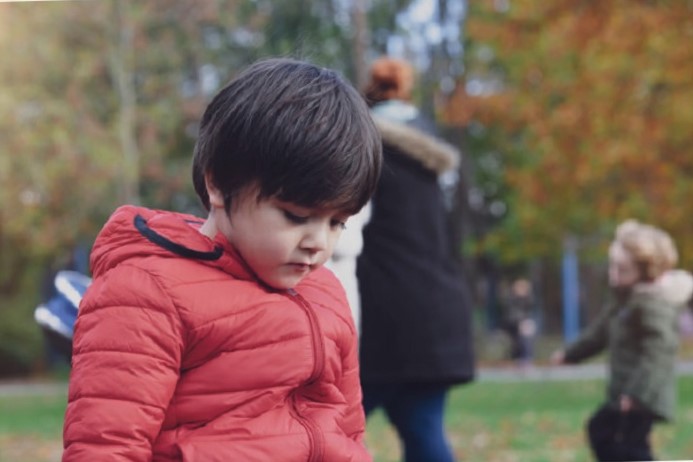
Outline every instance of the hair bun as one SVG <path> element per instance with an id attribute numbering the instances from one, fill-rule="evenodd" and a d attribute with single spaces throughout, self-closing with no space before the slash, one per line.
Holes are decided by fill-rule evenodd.
<path id="1" fill-rule="evenodd" d="M 372 63 L 370 71 L 370 81 L 366 90 L 366 98 L 371 102 L 375 103 L 391 99 L 410 100 L 414 81 L 414 71 L 411 65 L 406 61 L 399 59 L 384 57 L 376 60 Z"/>

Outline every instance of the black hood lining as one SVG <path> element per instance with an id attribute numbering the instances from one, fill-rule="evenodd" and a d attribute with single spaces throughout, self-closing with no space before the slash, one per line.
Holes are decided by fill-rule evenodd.
<path id="1" fill-rule="evenodd" d="M 151 242 L 176 254 L 186 258 L 210 261 L 219 259 L 223 253 L 223 248 L 217 245 L 213 251 L 206 252 L 194 250 L 174 242 L 168 239 L 147 226 L 147 221 L 139 214 L 134 217 L 134 224 L 137 230 L 147 239 Z"/>

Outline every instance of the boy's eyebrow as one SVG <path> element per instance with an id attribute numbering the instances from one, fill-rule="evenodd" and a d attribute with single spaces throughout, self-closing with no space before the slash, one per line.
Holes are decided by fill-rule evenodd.
<path id="1" fill-rule="evenodd" d="M 279 204 L 281 206 L 285 206 L 294 207 L 300 209 L 305 212 L 309 214 L 324 215 L 342 215 L 348 217 L 355 215 L 356 214 L 344 208 L 339 207 L 323 206 L 306 206 L 283 200 L 276 198 L 275 199 Z"/>

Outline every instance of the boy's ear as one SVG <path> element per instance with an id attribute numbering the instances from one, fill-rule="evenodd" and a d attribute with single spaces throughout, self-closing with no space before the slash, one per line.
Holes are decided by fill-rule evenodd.
<path id="1" fill-rule="evenodd" d="M 211 175 L 207 174 L 205 176 L 205 182 L 206 188 L 209 198 L 210 207 L 218 207 L 223 208 L 225 205 L 224 200 L 224 196 L 220 190 L 215 186 L 212 180 Z"/>

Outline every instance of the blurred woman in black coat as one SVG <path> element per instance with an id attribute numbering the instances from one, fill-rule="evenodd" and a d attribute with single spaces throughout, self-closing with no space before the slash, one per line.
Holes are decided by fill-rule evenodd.
<path id="1" fill-rule="evenodd" d="M 413 84 L 413 68 L 405 61 L 382 58 L 373 63 L 370 84 L 365 93 L 383 138 L 384 166 L 378 188 L 372 200 L 372 217 L 364 232 L 364 247 L 357 266 L 362 311 L 361 372 L 366 414 L 382 406 L 401 437 L 406 461 L 447 462 L 455 460 L 444 433 L 443 416 L 446 396 L 451 386 L 472 380 L 474 375 L 470 302 L 462 271 L 451 250 L 460 246 L 451 242 L 449 217 L 439 179 L 446 172 L 455 171 L 460 161 L 459 151 L 433 135 L 433 126 L 409 101 Z"/>

